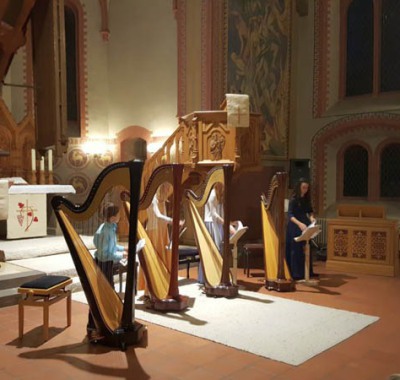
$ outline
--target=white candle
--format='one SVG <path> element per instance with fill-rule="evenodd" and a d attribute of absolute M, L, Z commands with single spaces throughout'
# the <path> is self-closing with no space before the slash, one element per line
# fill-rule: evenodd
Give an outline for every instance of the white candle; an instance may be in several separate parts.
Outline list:
<path fill-rule="evenodd" d="M 36 153 L 35 149 L 31 149 L 31 159 L 32 171 L 36 171 Z"/>
<path fill-rule="evenodd" d="M 51 148 L 48 152 L 48 168 L 49 172 L 52 172 L 53 170 L 53 159 L 52 152 Z"/>
<path fill-rule="evenodd" d="M 44 157 L 42 156 L 40 160 L 40 171 L 44 171 Z"/>

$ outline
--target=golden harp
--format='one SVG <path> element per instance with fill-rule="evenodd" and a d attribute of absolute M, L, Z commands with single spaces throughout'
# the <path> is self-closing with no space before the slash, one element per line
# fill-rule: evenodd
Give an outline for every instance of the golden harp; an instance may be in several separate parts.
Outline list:
<path fill-rule="evenodd" d="M 238 294 L 238 287 L 232 284 L 229 267 L 230 267 L 231 250 L 229 242 L 230 206 L 230 186 L 233 173 L 233 165 L 226 164 L 221 167 L 216 167 L 209 172 L 205 181 L 204 186 L 199 196 L 190 190 L 186 190 L 186 197 L 188 200 L 189 213 L 193 224 L 195 239 L 200 255 L 204 271 L 205 283 L 205 293 L 209 296 L 236 297 Z M 210 235 L 198 210 L 206 204 L 213 186 L 218 182 L 224 184 L 224 202 L 223 206 L 224 212 L 223 239 L 223 252 L 222 257 L 215 243 Z"/>
<path fill-rule="evenodd" d="M 145 246 L 139 253 L 139 260 L 143 270 L 151 297 L 151 305 L 155 310 L 168 311 L 178 311 L 188 308 L 188 297 L 179 294 L 178 280 L 179 256 L 179 214 L 182 195 L 182 182 L 183 164 L 170 164 L 168 165 L 162 165 L 155 169 L 150 177 L 139 204 L 140 210 L 146 210 L 150 205 L 160 185 L 166 182 L 173 186 L 173 211 L 171 256 L 171 270 L 168 269 L 161 257 L 161 252 L 157 252 L 152 242 L 140 221 L 138 223 L 138 239 L 145 239 Z M 127 193 L 121 193 L 125 211 L 130 216 L 130 204 L 127 198 Z"/>
<path fill-rule="evenodd" d="M 291 277 L 286 261 L 285 254 L 285 214 L 284 210 L 285 196 L 287 177 L 287 173 L 283 172 L 278 172 L 273 177 L 270 183 L 267 198 L 262 194 L 261 207 L 263 230 L 264 253 L 265 275 L 265 287 L 270 290 L 285 291 L 291 291 L 295 289 L 295 284 Z"/>
<path fill-rule="evenodd" d="M 126 346 L 139 343 L 146 330 L 144 326 L 134 320 L 134 311 L 133 294 L 135 278 L 136 241 L 137 219 L 143 162 L 135 161 L 114 163 L 102 171 L 95 181 L 88 198 L 82 205 L 75 205 L 58 195 L 52 199 L 52 205 L 68 246 L 97 328 L 103 337 L 101 343 L 112 346 L 117 346 L 124 350 Z M 129 218 L 129 238 L 127 273 L 124 303 L 98 268 L 90 253 L 69 220 L 82 221 L 87 219 L 95 213 L 108 190 L 113 187 L 119 185 L 123 186 L 130 191 L 131 212 Z"/>

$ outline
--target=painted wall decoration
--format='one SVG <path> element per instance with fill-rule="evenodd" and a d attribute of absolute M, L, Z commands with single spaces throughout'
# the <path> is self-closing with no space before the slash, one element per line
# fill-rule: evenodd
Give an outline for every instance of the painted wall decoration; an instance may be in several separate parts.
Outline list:
<path fill-rule="evenodd" d="M 262 116 L 262 145 L 263 155 L 268 158 L 287 158 L 288 144 L 288 136 L 290 76 L 290 43 L 291 3 L 283 0 L 229 0 L 228 7 L 228 72 L 227 89 L 229 93 L 241 93 L 250 95 L 251 108 L 253 112 L 260 112 Z"/>
<path fill-rule="evenodd" d="M 73 167 L 81 169 L 85 167 L 88 163 L 89 159 L 87 155 L 82 149 L 78 148 L 75 148 L 68 151 L 68 163 Z"/>

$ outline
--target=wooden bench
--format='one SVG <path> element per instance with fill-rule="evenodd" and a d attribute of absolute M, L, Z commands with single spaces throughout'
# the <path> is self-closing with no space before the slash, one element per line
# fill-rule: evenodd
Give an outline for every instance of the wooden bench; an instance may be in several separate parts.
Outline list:
<path fill-rule="evenodd" d="M 72 283 L 72 278 L 65 276 L 60 276 L 46 275 L 34 280 L 24 283 L 18 288 L 18 292 L 22 294 L 22 297 L 19 302 L 19 338 L 22 339 L 24 327 L 24 306 L 38 306 L 43 308 L 43 337 L 46 342 L 48 339 L 49 317 L 49 306 L 67 297 L 67 325 L 71 326 L 71 291 L 64 288 Z"/>

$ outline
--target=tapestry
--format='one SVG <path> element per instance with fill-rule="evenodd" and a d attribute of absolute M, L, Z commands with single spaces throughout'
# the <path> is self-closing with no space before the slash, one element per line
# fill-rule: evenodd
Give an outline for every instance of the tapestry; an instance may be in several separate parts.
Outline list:
<path fill-rule="evenodd" d="M 262 143 L 263 156 L 271 159 L 278 158 L 287 158 L 289 111 L 290 73 L 290 43 L 291 3 L 283 0 L 229 0 L 228 7 L 228 57 L 227 92 L 248 94 L 250 98 L 251 111 L 261 113 Z"/>

